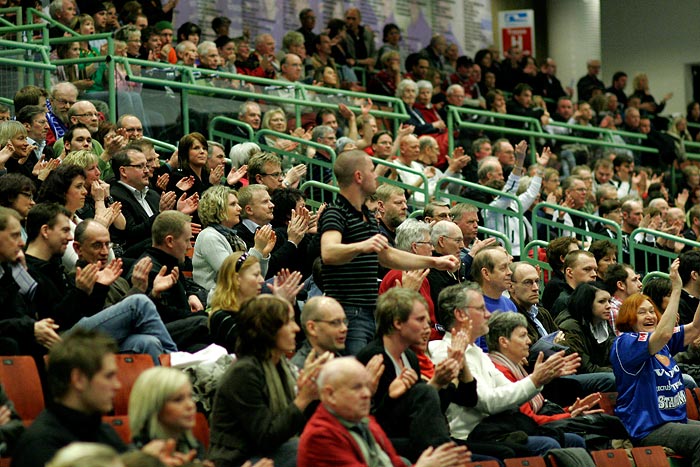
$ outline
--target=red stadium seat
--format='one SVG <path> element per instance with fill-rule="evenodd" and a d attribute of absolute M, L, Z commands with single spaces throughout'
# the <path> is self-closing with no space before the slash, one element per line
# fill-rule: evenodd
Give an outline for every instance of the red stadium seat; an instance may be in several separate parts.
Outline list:
<path fill-rule="evenodd" d="M 117 392 L 114 399 L 114 415 L 128 415 L 128 404 L 130 392 L 133 385 L 140 374 L 144 371 L 154 366 L 154 362 L 150 355 L 144 354 L 116 354 L 118 373 L 118 377 L 122 386 Z"/>
<path fill-rule="evenodd" d="M 632 467 L 626 451 L 623 449 L 612 449 L 610 450 L 592 451 L 591 454 L 594 461 L 597 467 Z"/>
<path fill-rule="evenodd" d="M 16 411 L 25 422 L 33 421 L 44 408 L 44 399 L 43 392 L 37 368 L 34 359 L 28 356 L 4 356 L 0 358 L 0 381 L 3 385 L 9 398 L 14 404 Z"/>
<path fill-rule="evenodd" d="M 123 415 L 120 416 L 107 416 L 103 417 L 103 422 L 109 424 L 117 433 L 125 444 L 131 444 L 131 435 L 128 417 L 129 416 Z"/>
<path fill-rule="evenodd" d="M 664 449 L 660 446 L 651 446 L 649 447 L 638 447 L 631 450 L 634 461 L 637 467 L 667 467 L 671 465 L 665 453 Z"/>
<path fill-rule="evenodd" d="M 543 457 L 532 456 L 531 457 L 513 458 L 504 460 L 506 467 L 548 467 Z"/>

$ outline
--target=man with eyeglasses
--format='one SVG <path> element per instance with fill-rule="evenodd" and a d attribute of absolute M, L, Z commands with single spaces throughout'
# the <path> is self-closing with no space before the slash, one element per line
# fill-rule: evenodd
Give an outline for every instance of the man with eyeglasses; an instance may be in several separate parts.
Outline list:
<path fill-rule="evenodd" d="M 60 82 L 52 87 L 49 98 L 47 102 L 48 111 L 46 115 L 51 130 L 47 136 L 47 144 L 54 144 L 60 137 L 61 139 L 68 128 L 69 120 L 67 113 L 71 106 L 77 102 L 79 91 L 71 82 Z"/>
<path fill-rule="evenodd" d="M 166 192 L 160 195 L 149 187 L 151 168 L 139 144 L 130 145 L 115 154 L 111 161 L 111 168 L 118 179 L 111 184 L 110 193 L 114 200 L 122 203 L 122 212 L 126 219 L 128 228 L 121 231 L 114 229 L 112 233 L 118 243 L 121 243 L 127 257 L 131 254 L 128 250 L 134 248 L 133 254 L 138 255 L 145 248 L 150 246 L 152 227 L 157 215 L 161 212 L 176 208 L 187 214 L 192 214 L 198 205 L 184 195 L 176 202 L 175 192 Z"/>
<path fill-rule="evenodd" d="M 124 114 L 117 120 L 117 132 L 126 138 L 128 142 L 129 142 L 143 138 L 144 134 L 144 130 L 143 125 L 139 118 L 133 115 L 128 114 Z"/>
<path fill-rule="evenodd" d="M 488 310 L 480 287 L 473 282 L 462 285 L 449 287 L 440 294 L 438 305 L 438 312 L 442 323 L 450 330 L 442 340 L 430 342 L 429 347 L 432 360 L 437 364 L 449 358 L 454 358 L 450 349 L 455 346 L 456 336 L 460 333 L 466 333 L 469 339 L 464 355 L 466 366 L 476 381 L 477 403 L 471 406 L 452 403 L 448 406 L 446 414 L 450 427 L 452 437 L 461 440 L 470 439 L 470 447 L 474 451 L 476 446 L 470 436 L 480 422 L 488 416 L 495 415 L 527 402 L 541 392 L 543 386 L 558 377 L 574 373 L 579 364 L 578 354 L 564 356 L 564 352 L 558 352 L 547 359 L 539 358 L 531 374 L 527 377 L 515 383 L 511 382 L 497 369 L 492 361 L 476 342 L 488 334 L 491 312 Z M 542 454 L 553 442 L 552 438 L 528 436 L 525 447 L 534 453 Z M 497 450 L 488 452 L 502 458 L 502 446 L 492 445 Z"/>
<path fill-rule="evenodd" d="M 96 134 L 99 128 L 100 117 L 94 105 L 88 101 L 78 101 L 71 106 L 67 113 L 69 128 L 79 125 L 83 126 L 88 129 L 91 137 Z M 94 154 L 100 158 L 105 150 L 101 144 L 97 141 L 93 139 L 91 149 Z M 65 144 L 65 138 L 61 137 L 54 144 L 54 150 L 56 154 L 61 154 Z M 66 150 L 66 153 L 70 151 Z"/>
<path fill-rule="evenodd" d="M 330 297 L 324 296 L 318 296 L 310 299 L 305 303 L 301 315 L 300 320 L 306 339 L 291 361 L 299 368 L 303 368 L 307 357 L 313 351 L 316 358 L 326 352 L 330 352 L 337 356 L 345 355 L 345 345 L 348 321 L 342 307 L 338 301 Z"/>
<path fill-rule="evenodd" d="M 38 317 L 47 321 L 45 325 L 56 333 L 66 331 L 74 327 L 103 330 L 117 340 L 121 350 L 126 352 L 147 353 L 157 362 L 160 353 L 177 351 L 176 346 L 159 317 L 153 302 L 143 295 L 129 296 L 111 306 L 106 307 L 106 298 L 110 288 L 123 272 L 120 258 L 107 265 L 98 262 L 76 269 L 74 278 L 70 277 L 63 267 L 61 259 L 72 236 L 69 224 L 69 212 L 61 206 L 51 203 L 43 203 L 34 207 L 29 213 L 27 221 L 28 246 L 26 253 L 27 268 L 36 285 L 31 302 Z M 103 226 L 99 238 L 90 243 L 99 243 L 100 254 L 108 253 L 109 235 L 104 236 L 106 230 Z M 176 279 L 172 276 L 160 281 L 153 294 L 158 295 L 161 291 L 158 287 L 171 286 Z M 47 331 L 44 345 L 48 348 L 62 338 Z M 84 229 L 89 226 L 100 226 L 96 221 L 87 221 L 78 233 L 85 244 Z M 147 272 L 142 272 L 142 282 L 146 282 Z"/>
<path fill-rule="evenodd" d="M 433 248 L 432 257 L 452 256 L 459 261 L 461 250 L 464 245 L 462 234 L 460 229 L 455 223 L 450 220 L 443 220 L 436 223 L 433 227 L 430 236 Z M 438 297 L 441 291 L 446 287 L 460 283 L 465 281 L 465 271 L 460 260 L 459 267 L 454 270 L 441 270 L 434 268 L 431 269 L 427 277 L 430 285 L 430 292 L 433 303 L 437 303 Z"/>
<path fill-rule="evenodd" d="M 423 212 L 424 215 L 423 220 L 427 223 L 437 222 L 445 220 L 450 221 L 452 220 L 452 216 L 450 212 L 450 208 L 448 203 L 443 201 L 434 201 L 425 205 Z"/>

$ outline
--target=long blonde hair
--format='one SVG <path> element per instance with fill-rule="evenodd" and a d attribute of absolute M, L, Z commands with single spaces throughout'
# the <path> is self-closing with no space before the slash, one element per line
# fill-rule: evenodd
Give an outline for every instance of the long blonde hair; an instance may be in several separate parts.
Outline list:
<path fill-rule="evenodd" d="M 191 384 L 188 376 L 180 370 L 167 367 L 153 367 L 140 374 L 130 393 L 128 414 L 132 437 L 136 437 L 145 432 L 151 440 L 158 439 L 166 439 L 170 437 L 160 422 L 159 415 L 165 405 L 173 395 L 179 391 L 184 385 Z M 190 430 L 183 435 L 191 445 L 196 445 L 196 441 Z"/>
<path fill-rule="evenodd" d="M 241 305 L 239 294 L 239 274 L 260 261 L 257 258 L 245 252 L 234 252 L 225 259 L 221 266 L 217 275 L 217 280 L 216 287 L 211 302 L 211 313 L 222 310 L 238 311 Z"/>

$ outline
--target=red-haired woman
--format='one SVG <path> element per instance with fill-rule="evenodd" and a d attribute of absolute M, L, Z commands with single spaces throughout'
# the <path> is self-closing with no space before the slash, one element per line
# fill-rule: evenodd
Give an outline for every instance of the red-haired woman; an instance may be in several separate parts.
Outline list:
<path fill-rule="evenodd" d="M 627 298 L 621 306 L 616 323 L 617 328 L 621 333 L 613 345 L 610 356 L 618 390 L 618 397 L 615 412 L 627 429 L 633 442 L 640 446 L 660 445 L 670 447 L 677 453 L 692 460 L 692 466 L 700 466 L 700 422 L 687 419 L 685 390 L 681 372 L 672 355 L 682 350 L 700 336 L 700 312 L 696 311 L 692 322 L 686 325 L 676 326 L 682 283 L 678 270 L 680 262 L 677 258 L 671 267 L 672 294 L 663 316 L 648 295 L 635 294 Z"/>

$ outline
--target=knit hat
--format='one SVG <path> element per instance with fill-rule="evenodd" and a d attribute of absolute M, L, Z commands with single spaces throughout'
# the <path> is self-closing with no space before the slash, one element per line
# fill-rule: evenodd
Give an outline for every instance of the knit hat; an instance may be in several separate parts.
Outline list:
<path fill-rule="evenodd" d="M 154 27 L 159 33 L 166 29 L 168 29 L 173 30 L 173 26 L 171 22 L 163 20 L 156 23 Z"/>

